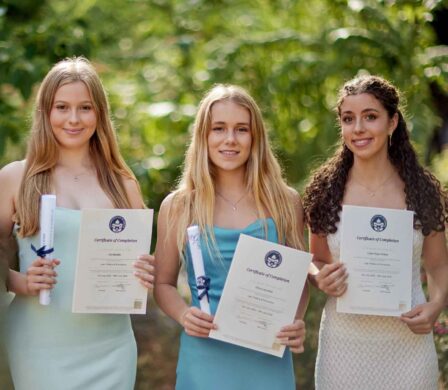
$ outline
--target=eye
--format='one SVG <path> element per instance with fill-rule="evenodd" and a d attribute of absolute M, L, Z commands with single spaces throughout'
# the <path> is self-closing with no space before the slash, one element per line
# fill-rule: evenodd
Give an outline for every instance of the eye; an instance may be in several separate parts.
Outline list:
<path fill-rule="evenodd" d="M 64 104 L 58 104 L 54 107 L 58 110 L 63 111 L 67 109 L 67 106 Z"/>
<path fill-rule="evenodd" d="M 224 131 L 224 127 L 220 126 L 214 126 L 212 129 L 212 131 L 220 132 Z"/>
<path fill-rule="evenodd" d="M 249 132 L 249 128 L 247 127 L 239 127 L 238 126 L 237 131 L 243 133 Z"/>
<path fill-rule="evenodd" d="M 368 114 L 366 117 L 367 120 L 369 121 L 373 121 L 378 117 L 374 114 Z"/>
<path fill-rule="evenodd" d="M 346 117 L 342 117 L 342 122 L 346 124 L 348 124 L 352 122 L 353 118 L 349 116 L 344 116 Z"/>
<path fill-rule="evenodd" d="M 92 106 L 88 105 L 83 105 L 81 108 L 82 111 L 88 111 L 92 110 Z"/>

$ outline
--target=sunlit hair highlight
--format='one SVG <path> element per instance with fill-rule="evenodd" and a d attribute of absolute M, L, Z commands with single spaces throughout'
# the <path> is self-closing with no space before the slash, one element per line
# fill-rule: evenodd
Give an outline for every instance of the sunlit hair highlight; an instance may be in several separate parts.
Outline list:
<path fill-rule="evenodd" d="M 131 205 L 126 192 L 123 179 L 128 178 L 136 181 L 135 177 L 124 161 L 119 151 L 114 128 L 109 116 L 109 107 L 105 91 L 95 70 L 88 60 L 82 57 L 75 57 L 63 60 L 54 65 L 41 84 L 36 98 L 33 121 L 29 137 L 24 175 L 21 182 L 15 219 L 20 228 L 18 234 L 22 237 L 31 236 L 39 230 L 39 207 L 41 194 L 53 193 L 52 173 L 59 156 L 59 148 L 50 123 L 50 114 L 56 92 L 62 86 L 76 82 L 83 82 L 89 92 L 97 119 L 97 128 L 90 141 L 90 154 L 95 167 L 100 185 L 116 208 L 130 208 Z"/>
<path fill-rule="evenodd" d="M 341 114 L 340 109 L 345 97 L 366 93 L 376 98 L 387 111 L 389 119 L 398 114 L 398 124 L 392 135 L 388 149 L 388 158 L 394 166 L 405 186 L 404 190 L 407 208 L 415 212 L 414 227 L 421 229 L 424 235 L 428 235 L 432 231 L 443 231 L 448 220 L 448 195 L 434 175 L 420 165 L 415 151 L 411 144 L 406 123 L 400 108 L 400 96 L 398 90 L 392 84 L 378 76 L 363 76 L 352 79 L 345 84 L 340 91 L 337 109 L 339 120 Z M 340 220 L 339 214 L 342 209 L 342 202 L 349 173 L 354 161 L 353 154 L 343 142 L 335 153 L 323 166 L 314 172 L 305 191 L 304 199 L 305 217 L 313 233 L 324 235 L 337 232 L 337 224 Z"/>
<path fill-rule="evenodd" d="M 168 221 L 176 220 L 176 237 L 178 249 L 181 257 L 185 246 L 187 227 L 193 224 L 197 224 L 206 240 L 208 247 L 216 254 L 216 243 L 213 231 L 213 213 L 215 205 L 215 175 L 213 167 L 208 155 L 207 138 L 211 128 L 211 109 L 215 103 L 223 101 L 231 101 L 248 110 L 250 117 L 250 128 L 252 136 L 252 145 L 250 155 L 247 163 L 245 180 L 247 188 L 254 196 L 256 210 L 259 218 L 264 219 L 267 213 L 272 217 L 276 225 L 279 241 L 295 248 L 303 248 L 302 234 L 298 230 L 296 218 L 296 209 L 293 203 L 293 192 L 287 185 L 283 178 L 280 166 L 273 153 L 269 143 L 266 129 L 264 125 L 261 112 L 254 100 L 244 89 L 231 85 L 217 85 L 206 94 L 200 103 L 193 128 L 192 138 L 186 154 L 182 177 L 174 193 L 168 215 Z"/>

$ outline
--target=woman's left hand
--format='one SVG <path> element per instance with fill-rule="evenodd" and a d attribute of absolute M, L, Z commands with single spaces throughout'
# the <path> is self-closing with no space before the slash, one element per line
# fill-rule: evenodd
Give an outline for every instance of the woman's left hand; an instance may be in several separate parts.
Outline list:
<path fill-rule="evenodd" d="M 293 324 L 282 327 L 279 333 L 276 334 L 277 338 L 281 340 L 281 344 L 288 346 L 293 353 L 300 353 L 304 352 L 304 348 L 305 332 L 305 322 L 299 319 L 296 319 Z"/>
<path fill-rule="evenodd" d="M 134 275 L 139 279 L 141 284 L 148 289 L 152 290 L 154 286 L 155 264 L 155 259 L 153 255 L 145 254 L 138 257 L 138 260 L 133 264 L 136 269 Z"/>
<path fill-rule="evenodd" d="M 408 312 L 402 314 L 400 318 L 409 328 L 413 333 L 418 334 L 426 334 L 430 333 L 433 329 L 435 322 L 444 306 L 435 302 L 429 302 L 418 305 Z"/>

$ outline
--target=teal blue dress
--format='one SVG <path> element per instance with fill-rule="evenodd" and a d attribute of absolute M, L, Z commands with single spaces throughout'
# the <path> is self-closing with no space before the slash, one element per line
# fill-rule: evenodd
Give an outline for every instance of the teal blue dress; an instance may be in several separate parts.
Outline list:
<path fill-rule="evenodd" d="M 242 347 L 212 339 L 192 337 L 182 332 L 177 370 L 176 390 L 215 390 L 280 389 L 284 390 L 295 389 L 295 382 L 291 352 L 286 348 L 283 358 L 277 357 Z M 205 247 L 205 243 L 201 241 L 202 254 L 206 276 L 210 277 L 210 288 L 209 293 L 211 312 L 215 314 L 237 243 L 241 233 L 259 238 L 265 238 L 265 224 L 263 220 L 258 220 L 243 229 L 228 229 L 215 227 L 214 232 L 216 240 L 222 259 L 212 259 Z M 190 253 L 188 249 L 187 254 L 187 264 L 188 280 L 192 297 L 192 306 L 200 307 Z M 272 242 L 278 242 L 276 228 L 273 219 L 266 219 L 268 231 L 267 239 Z"/>
<path fill-rule="evenodd" d="M 47 306 L 39 305 L 38 297 L 16 296 L 10 305 L 7 320 L 7 347 L 12 377 L 16 390 L 68 390 L 72 389 L 107 390 L 130 390 L 134 388 L 137 362 L 137 349 L 129 315 L 111 314 L 73 314 L 71 310 L 80 221 L 80 212 L 76 210 L 57 208 L 55 218 L 54 257 L 60 259 L 61 263 L 56 270 L 58 274 L 57 283 L 52 291 L 51 304 Z M 19 250 L 20 271 L 25 272 L 36 257 L 29 245 L 39 246 L 39 235 L 23 239 L 18 238 Z"/>

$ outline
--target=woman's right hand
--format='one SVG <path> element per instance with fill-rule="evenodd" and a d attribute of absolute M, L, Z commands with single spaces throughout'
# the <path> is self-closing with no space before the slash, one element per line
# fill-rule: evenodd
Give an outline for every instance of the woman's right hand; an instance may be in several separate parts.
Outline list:
<path fill-rule="evenodd" d="M 188 335 L 197 337 L 206 338 L 209 336 L 210 330 L 218 328 L 213 322 L 214 317 L 202 311 L 196 307 L 190 307 L 185 310 L 181 317 L 181 324 Z"/>
<path fill-rule="evenodd" d="M 335 297 L 339 297 L 343 295 L 347 289 L 347 280 L 348 274 L 345 267 L 343 263 L 339 262 L 335 262 L 337 263 L 325 264 L 315 276 L 315 280 L 317 287 L 328 295 Z"/>
<path fill-rule="evenodd" d="M 43 258 L 38 257 L 29 267 L 26 273 L 26 279 L 27 293 L 34 296 L 38 294 L 40 290 L 47 289 L 52 289 L 57 281 L 56 280 L 57 274 L 53 268 L 60 264 L 60 261 L 57 259 L 48 260 Z"/>

